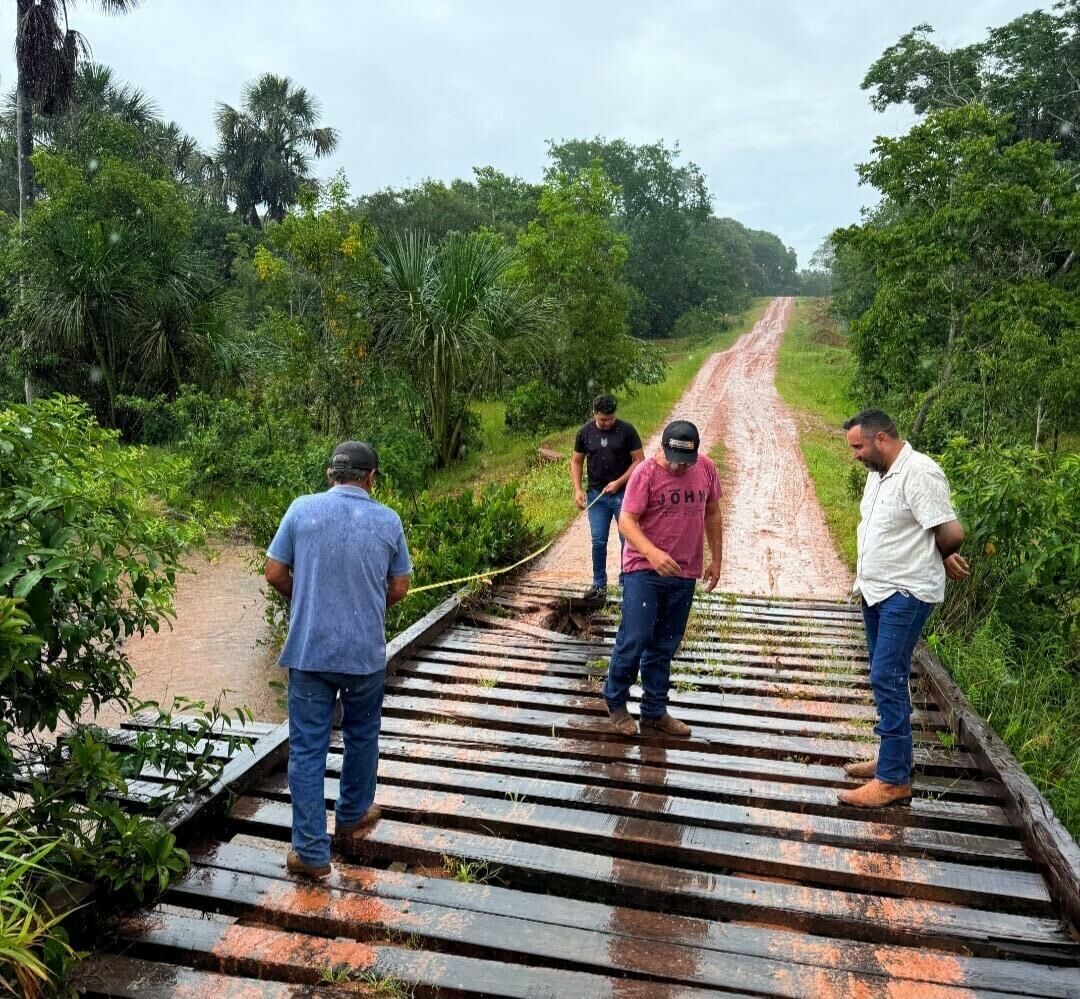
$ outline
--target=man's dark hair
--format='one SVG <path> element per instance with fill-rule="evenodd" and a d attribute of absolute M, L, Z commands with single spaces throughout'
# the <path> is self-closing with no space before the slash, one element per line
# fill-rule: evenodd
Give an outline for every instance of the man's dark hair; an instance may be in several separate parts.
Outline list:
<path fill-rule="evenodd" d="M 598 396 L 593 400 L 592 407 L 592 412 L 604 415 L 610 415 L 616 413 L 616 401 L 609 395 L 603 394 Z"/>
<path fill-rule="evenodd" d="M 843 424 L 843 429 L 849 430 L 858 425 L 864 437 L 872 437 L 881 431 L 893 439 L 900 437 L 894 421 L 882 410 L 877 408 L 867 408 L 857 414 Z"/>

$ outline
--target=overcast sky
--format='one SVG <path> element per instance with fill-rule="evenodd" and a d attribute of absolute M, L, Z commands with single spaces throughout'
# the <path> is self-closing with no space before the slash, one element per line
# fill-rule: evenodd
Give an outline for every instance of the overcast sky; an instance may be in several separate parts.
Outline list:
<path fill-rule="evenodd" d="M 874 194 L 858 187 L 853 165 L 866 157 L 875 135 L 903 132 L 913 119 L 903 110 L 882 115 L 872 111 L 858 85 L 871 62 L 900 35 L 922 21 L 934 24 L 939 44 L 960 45 L 1040 4 L 1032 0 L 759 0 L 753 3 L 728 0 L 382 0 L 147 0 L 142 8 L 123 18 L 105 17 L 88 2 L 72 6 L 71 24 L 87 36 L 95 58 L 153 95 L 163 112 L 210 148 L 215 141 L 211 115 L 216 100 L 237 104 L 243 84 L 265 71 L 289 75 L 322 99 L 325 123 L 341 130 L 340 149 L 317 167 L 322 176 L 344 167 L 355 193 L 433 178 L 469 177 L 472 166 L 490 164 L 508 173 L 539 180 L 546 158 L 545 140 L 600 135 L 644 142 L 660 138 L 674 142 L 705 171 L 717 213 L 775 233 L 796 250 L 802 266 L 831 228 L 854 221 Z M 0 3 L 0 38 L 13 40 L 15 0 Z M 0 77 L 5 89 L 15 82 L 11 43 L 3 44 Z"/>

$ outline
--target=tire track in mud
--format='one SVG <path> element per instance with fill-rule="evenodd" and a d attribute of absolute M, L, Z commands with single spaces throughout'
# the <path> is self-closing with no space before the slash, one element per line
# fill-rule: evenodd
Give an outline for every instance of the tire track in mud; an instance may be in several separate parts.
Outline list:
<path fill-rule="evenodd" d="M 774 386 L 778 352 L 792 309 L 792 298 L 777 298 L 771 302 L 762 318 L 728 350 L 710 355 L 663 424 L 680 417 L 698 425 L 704 452 L 721 442 L 724 446 L 724 568 L 719 587 L 726 591 L 784 596 L 844 597 L 850 591 L 851 575 L 835 549 L 801 452 L 797 423 Z M 529 578 L 579 582 L 592 579 L 588 519 L 582 513 L 575 520 L 529 574 Z M 608 576 L 613 581 L 618 577 L 618 544 L 613 530 L 608 552 Z M 646 442 L 646 456 L 654 454 L 660 445 L 660 430 Z"/>

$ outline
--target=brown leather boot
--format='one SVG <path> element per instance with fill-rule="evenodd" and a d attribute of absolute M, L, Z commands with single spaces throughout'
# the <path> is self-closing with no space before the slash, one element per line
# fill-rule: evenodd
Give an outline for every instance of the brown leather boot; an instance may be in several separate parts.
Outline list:
<path fill-rule="evenodd" d="M 613 727 L 618 733 L 624 736 L 633 736 L 638 734 L 638 725 L 636 721 L 629 713 L 624 705 L 615 706 L 607 705 L 607 711 Z"/>
<path fill-rule="evenodd" d="M 859 761 L 853 761 L 844 765 L 844 769 L 846 773 L 853 777 L 865 779 L 873 779 L 876 775 L 877 760 L 875 759 Z"/>
<path fill-rule="evenodd" d="M 373 803 L 356 822 L 345 825 L 336 826 L 334 836 L 334 845 L 338 850 L 347 851 L 351 848 L 355 848 L 368 834 L 381 817 L 382 811 L 380 806 Z"/>
<path fill-rule="evenodd" d="M 654 733 L 658 732 L 667 735 L 677 737 L 688 737 L 691 733 L 691 728 L 685 723 L 665 712 L 659 719 L 641 719 L 641 729 L 643 733 L 647 732 Z"/>
<path fill-rule="evenodd" d="M 290 850 L 287 856 L 287 869 L 290 873 L 314 879 L 321 879 L 327 877 L 331 871 L 331 865 L 315 866 L 305 863 L 295 851 Z"/>
<path fill-rule="evenodd" d="M 852 807 L 867 809 L 910 804 L 911 798 L 911 784 L 893 785 L 874 779 L 858 788 L 841 792 L 838 796 L 839 803 Z"/>

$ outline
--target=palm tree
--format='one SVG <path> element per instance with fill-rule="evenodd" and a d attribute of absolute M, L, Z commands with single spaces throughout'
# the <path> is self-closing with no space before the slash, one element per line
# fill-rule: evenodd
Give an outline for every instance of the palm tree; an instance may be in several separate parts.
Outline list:
<path fill-rule="evenodd" d="M 79 57 L 88 51 L 85 39 L 67 25 L 67 0 L 17 0 L 15 51 L 17 69 L 16 114 L 19 196 L 19 224 L 23 224 L 25 210 L 32 205 L 34 198 L 31 156 L 33 148 L 35 110 L 47 118 L 64 111 L 70 100 Z M 139 5 L 140 0 L 96 0 L 97 6 L 108 13 L 127 13 Z M 28 402 L 34 398 L 33 384 L 28 370 L 24 380 L 24 391 Z"/>
<path fill-rule="evenodd" d="M 512 347 L 531 349 L 548 314 L 546 305 L 506 278 L 513 257 L 497 237 L 484 233 L 450 233 L 442 244 L 434 247 L 427 237 L 413 231 L 393 236 L 378 248 L 384 271 L 383 287 L 375 296 L 376 349 L 406 375 L 423 401 L 426 428 L 435 446 L 438 465 L 445 466 L 457 457 L 461 448 L 470 404 L 486 391 L 498 389 Z"/>
<path fill-rule="evenodd" d="M 227 193 L 236 203 L 237 213 L 254 225 L 261 226 L 257 207 L 265 203 L 269 219 L 281 221 L 289 207 L 295 204 L 303 185 L 310 183 L 309 168 L 311 157 L 324 157 L 336 148 L 339 136 L 335 129 L 319 126 L 321 110 L 318 100 L 304 88 L 295 85 L 290 78 L 267 73 L 245 87 L 240 110 L 219 102 L 215 116 L 220 142 L 218 160 L 226 179 Z"/>

